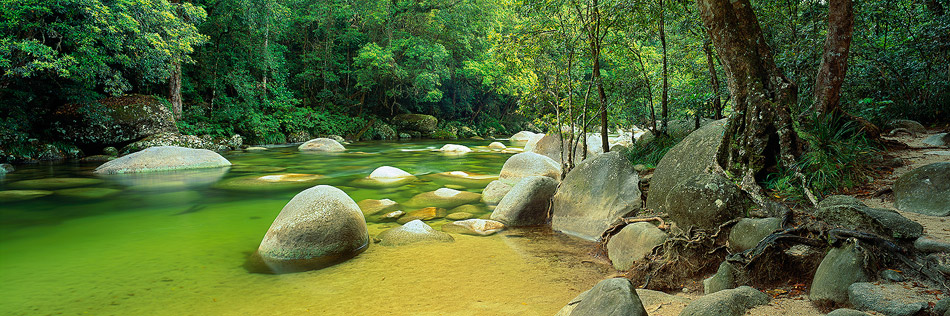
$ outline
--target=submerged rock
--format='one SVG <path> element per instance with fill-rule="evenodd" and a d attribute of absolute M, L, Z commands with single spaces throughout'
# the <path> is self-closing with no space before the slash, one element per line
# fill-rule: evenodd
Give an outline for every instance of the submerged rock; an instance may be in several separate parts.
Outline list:
<path fill-rule="evenodd" d="M 585 161 L 580 164 L 565 177 L 553 198 L 552 229 L 588 240 L 598 240 L 606 229 L 619 218 L 638 211 L 641 205 L 638 174 L 627 159 L 618 152 L 610 152 Z"/>
<path fill-rule="evenodd" d="M 69 189 L 56 190 L 55 194 L 74 198 L 89 199 L 97 199 L 107 197 L 121 192 L 121 190 L 109 188 L 73 188 Z"/>
<path fill-rule="evenodd" d="M 383 212 L 390 212 L 395 210 L 399 208 L 399 204 L 392 200 L 388 199 L 377 200 L 375 199 L 366 199 L 360 201 L 357 203 L 361 211 L 365 217 L 371 216 Z"/>
<path fill-rule="evenodd" d="M 616 270 L 625 271 L 630 269 L 635 262 L 642 260 L 652 253 L 653 248 L 665 242 L 668 237 L 666 233 L 650 223 L 644 222 L 640 222 L 630 224 L 622 228 L 620 232 L 610 238 L 607 244 L 608 257 Z"/>
<path fill-rule="evenodd" d="M 470 219 L 474 217 L 474 214 L 467 212 L 454 212 L 445 216 L 446 219 L 454 221 L 458 221 L 463 220 Z"/>
<path fill-rule="evenodd" d="M 907 212 L 912 212 L 935 216 L 950 216 L 950 162 L 939 162 L 923 166 L 906 173 L 898 178 L 893 186 L 895 200 L 894 204 L 897 209 Z"/>
<path fill-rule="evenodd" d="M 463 171 L 451 171 L 449 172 L 445 172 L 428 175 L 424 177 L 427 178 L 438 184 L 448 184 L 461 185 L 468 188 L 479 188 L 484 187 L 491 182 L 498 179 L 498 176 L 485 174 L 481 174 Z"/>
<path fill-rule="evenodd" d="M 480 219 L 468 219 L 466 220 L 456 221 L 442 225 L 442 231 L 450 233 L 454 233 L 481 236 L 488 236 L 505 229 L 505 225 L 499 221 Z"/>
<path fill-rule="evenodd" d="M 499 179 L 516 181 L 522 178 L 530 176 L 545 176 L 556 180 L 560 180 L 561 170 L 560 164 L 548 157 L 536 153 L 528 152 L 524 152 L 512 156 L 507 159 L 500 172 Z"/>
<path fill-rule="evenodd" d="M 200 169 L 174 170 L 164 171 L 132 173 L 105 175 L 99 176 L 105 179 L 128 187 L 132 190 L 143 191 L 173 191 L 185 189 L 192 189 L 208 187 L 220 181 L 228 171 L 228 168 L 202 168 Z"/>
<path fill-rule="evenodd" d="M 111 161 L 107 162 L 95 169 L 96 174 L 115 174 L 178 170 L 228 167 L 232 164 L 219 154 L 209 150 L 167 146 L 153 147 L 121 157 Z"/>
<path fill-rule="evenodd" d="M 707 229 L 717 228 L 721 224 L 744 214 L 748 202 L 738 187 L 732 182 L 718 175 L 706 174 L 698 174 L 681 181 L 669 191 L 665 209 L 669 213 L 670 219 L 682 228 L 695 227 Z M 651 184 L 657 179 L 655 175 Z"/>
<path fill-rule="evenodd" d="M 368 247 L 369 237 L 364 217 L 357 204 L 341 190 L 331 186 L 321 185 L 300 192 L 282 209 L 265 235 L 257 252 L 270 269 L 277 273 L 302 271 L 320 268 L 348 259 L 362 252 Z"/>
<path fill-rule="evenodd" d="M 253 192 L 286 190 L 307 188 L 317 184 L 325 177 L 321 175 L 311 174 L 300 174 L 292 173 L 286 174 L 254 175 L 227 179 L 218 183 L 213 186 L 218 189 Z"/>
<path fill-rule="evenodd" d="M 748 286 L 743 286 L 735 289 L 724 290 L 695 299 L 680 314 L 680 316 L 737 316 L 744 315 L 748 309 L 756 306 L 768 304 L 769 300 L 769 295 Z"/>
<path fill-rule="evenodd" d="M 427 207 L 421 209 L 409 212 L 405 215 L 399 219 L 399 223 L 403 224 L 416 219 L 426 221 L 434 219 L 441 218 L 445 217 L 447 213 L 446 209 L 442 208 L 434 207 Z"/>
<path fill-rule="evenodd" d="M 376 169 L 367 177 L 362 179 L 358 179 L 352 182 L 354 186 L 375 188 L 396 187 L 418 180 L 415 176 L 407 172 L 397 168 L 388 166 L 383 166 Z"/>
<path fill-rule="evenodd" d="M 398 246 L 416 243 L 429 242 L 453 242 L 454 238 L 450 235 L 446 233 L 437 231 L 432 228 L 420 220 L 413 220 L 399 227 L 389 229 L 380 233 L 377 238 L 381 240 L 380 245 L 385 246 Z"/>
<path fill-rule="evenodd" d="M 326 152 L 342 152 L 347 149 L 337 141 L 332 139 L 326 138 L 317 138 L 308 141 L 297 147 L 299 151 Z"/>
<path fill-rule="evenodd" d="M 814 276 L 809 295 L 811 301 L 821 304 L 831 303 L 836 304 L 842 304 L 848 302 L 848 287 L 852 284 L 858 282 L 865 282 L 869 280 L 869 275 L 865 269 L 865 255 L 855 242 L 851 242 L 839 248 L 834 248 L 829 251 L 821 262 Z"/>
<path fill-rule="evenodd" d="M 400 211 L 395 211 L 384 214 L 379 217 L 379 221 L 383 222 L 387 222 L 396 221 L 400 218 L 406 214 L 406 212 L 399 210 Z"/>
<path fill-rule="evenodd" d="M 42 197 L 47 196 L 53 194 L 53 191 L 37 190 L 5 190 L 0 192 L 0 202 L 12 202 L 28 200 Z"/>
<path fill-rule="evenodd" d="M 414 196 L 404 204 L 411 207 L 431 207 L 451 208 L 466 204 L 469 204 L 480 200 L 481 196 L 480 194 L 446 188 L 441 188 L 435 191 L 423 193 Z"/>
<path fill-rule="evenodd" d="M 14 182 L 9 185 L 11 188 L 22 189 L 58 189 L 78 187 L 94 185 L 104 182 L 104 180 L 92 178 L 46 178 L 42 179 L 25 180 Z"/>
<path fill-rule="evenodd" d="M 557 182 L 549 177 L 541 176 L 529 176 L 521 179 L 504 197 L 493 211 L 490 218 L 512 227 L 541 225 L 546 223 L 548 219 L 548 212 L 551 198 L 554 194 L 557 187 Z"/>
<path fill-rule="evenodd" d="M 638 294 L 634 287 L 627 278 L 611 278 L 597 283 L 593 288 L 580 294 L 557 313 L 558 316 L 648 316 Z"/>

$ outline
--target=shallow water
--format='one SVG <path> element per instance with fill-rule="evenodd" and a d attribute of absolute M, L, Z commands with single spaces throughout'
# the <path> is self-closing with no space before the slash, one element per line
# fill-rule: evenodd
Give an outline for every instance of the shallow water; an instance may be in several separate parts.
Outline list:
<path fill-rule="evenodd" d="M 103 183 L 84 186 L 121 190 L 105 197 L 79 198 L 63 192 L 27 201 L 0 203 L 0 313 L 7 315 L 272 315 L 551 315 L 580 292 L 592 286 L 603 275 L 603 266 L 583 261 L 593 246 L 543 229 L 509 230 L 486 238 L 455 234 L 456 242 L 389 247 L 372 244 L 367 251 L 350 260 L 321 270 L 281 275 L 253 274 L 241 267 L 283 206 L 301 189 L 236 191 L 219 188 L 222 181 L 243 176 L 289 173 L 317 174 L 326 176 L 317 183 L 334 185 L 346 191 L 354 200 L 388 198 L 402 203 L 415 194 L 436 190 L 446 183 L 426 180 L 428 174 L 457 170 L 497 175 L 509 154 L 487 151 L 488 141 L 457 141 L 479 151 L 459 156 L 448 156 L 430 150 L 444 143 L 424 140 L 420 142 L 351 144 L 344 154 L 309 154 L 297 152 L 295 147 L 282 147 L 260 152 L 233 152 L 224 155 L 235 165 L 230 170 L 145 177 L 107 177 Z M 0 180 L 0 190 L 17 188 L 17 181 L 57 177 L 93 178 L 94 165 L 65 164 L 48 166 L 23 166 Z M 369 189 L 350 186 L 353 180 L 367 176 L 374 168 L 385 165 L 397 167 L 419 176 L 423 181 L 388 189 Z M 370 222 L 367 227 L 372 235 L 399 224 Z M 446 219 L 427 222 L 438 230 Z M 479 192 L 483 187 L 470 187 L 465 190 Z"/>

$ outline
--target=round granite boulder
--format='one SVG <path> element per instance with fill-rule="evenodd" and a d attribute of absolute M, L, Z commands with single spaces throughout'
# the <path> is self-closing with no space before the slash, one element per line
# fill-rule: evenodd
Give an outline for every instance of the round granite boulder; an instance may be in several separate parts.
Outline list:
<path fill-rule="evenodd" d="M 153 147 L 121 157 L 103 164 L 94 170 L 96 174 L 115 174 L 178 170 L 228 167 L 232 164 L 219 154 L 210 150 L 168 146 Z"/>
<path fill-rule="evenodd" d="M 337 141 L 329 138 L 316 138 L 308 141 L 298 146 L 298 151 L 323 152 L 342 152 L 346 150 L 344 146 Z"/>
<path fill-rule="evenodd" d="M 378 188 L 395 187 L 403 185 L 418 180 L 415 176 L 407 172 L 397 168 L 389 166 L 383 166 L 376 169 L 366 178 L 358 179 L 353 181 L 352 185 L 360 187 Z"/>
<path fill-rule="evenodd" d="M 512 156 L 508 158 L 503 166 L 499 176 L 500 179 L 504 179 L 517 181 L 522 178 L 530 176 L 545 176 L 556 180 L 560 180 L 561 168 L 560 164 L 554 160 L 546 156 L 531 152 L 524 152 Z"/>
<path fill-rule="evenodd" d="M 918 213 L 934 216 L 950 216 L 950 162 L 939 162 L 923 166 L 906 173 L 898 178 L 893 187 L 896 208 L 903 211 Z"/>
<path fill-rule="evenodd" d="M 684 229 L 692 226 L 707 229 L 715 228 L 725 222 L 741 216 L 747 206 L 747 201 L 738 186 L 721 176 L 708 174 L 699 174 L 686 179 L 672 188 L 667 196 L 666 208 L 672 221 Z"/>
<path fill-rule="evenodd" d="M 282 209 L 265 235 L 258 249 L 258 253 L 268 267 L 275 273 L 295 272 L 316 269 L 337 263 L 352 257 L 364 251 L 369 246 L 369 237 L 364 217 L 358 205 L 345 192 L 332 186 L 320 185 L 300 192 Z"/>

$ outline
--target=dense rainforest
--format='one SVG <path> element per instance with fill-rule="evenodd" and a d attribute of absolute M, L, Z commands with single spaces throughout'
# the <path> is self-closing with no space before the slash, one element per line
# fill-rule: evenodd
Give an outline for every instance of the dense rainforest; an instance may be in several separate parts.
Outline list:
<path fill-rule="evenodd" d="M 29 152 L 20 145 L 39 141 L 61 144 L 57 114 L 68 109 L 80 116 L 95 117 L 107 97 L 126 95 L 153 95 L 174 113 L 182 134 L 221 136 L 242 135 L 248 143 L 285 143 L 291 135 L 353 135 L 371 123 L 405 113 L 431 114 L 444 125 L 469 126 L 479 134 L 509 135 L 523 129 L 551 130 L 560 125 L 619 127 L 641 126 L 665 131 L 667 121 L 723 117 L 732 112 L 737 101 L 728 88 L 727 63 L 693 1 L 645 1 L 395 0 L 387 1 L 207 0 L 185 1 L 143 0 L 2 0 L 0 50 L 0 146 L 8 152 Z M 950 113 L 950 19 L 946 0 L 908 1 L 881 0 L 853 3 L 843 71 L 834 97 L 845 112 L 882 126 L 892 119 L 906 118 L 928 123 L 946 121 Z M 828 33 L 836 30 L 826 1 L 756 1 L 751 4 L 775 67 L 796 87 L 789 114 L 799 122 L 814 120 L 815 89 Z"/>

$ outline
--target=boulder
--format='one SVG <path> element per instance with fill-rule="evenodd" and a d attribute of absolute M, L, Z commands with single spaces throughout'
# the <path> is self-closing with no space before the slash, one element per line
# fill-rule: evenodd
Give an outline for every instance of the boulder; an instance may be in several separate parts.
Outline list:
<path fill-rule="evenodd" d="M 681 181 L 668 192 L 665 209 L 668 213 L 672 221 L 682 228 L 695 227 L 706 229 L 716 228 L 721 224 L 744 214 L 747 207 L 748 201 L 739 188 L 732 182 L 718 175 L 708 174 L 696 174 Z M 651 189 L 657 178 L 657 174 L 655 172 L 651 183 Z M 653 198 L 651 190 L 649 198 Z"/>
<path fill-rule="evenodd" d="M 537 147 L 537 143 L 547 134 L 535 134 L 530 136 L 524 146 L 524 151 L 528 151 L 529 152 L 533 150 Z"/>
<path fill-rule="evenodd" d="M 768 295 L 762 292 L 748 286 L 744 286 L 734 289 L 724 290 L 695 299 L 678 315 L 683 316 L 737 316 L 744 315 L 748 309 L 756 306 L 768 304 L 770 299 Z"/>
<path fill-rule="evenodd" d="M 171 146 L 198 149 L 205 149 L 215 151 L 225 151 L 238 148 L 229 145 L 230 140 L 221 138 L 216 139 L 208 135 L 200 136 L 188 135 L 184 135 L 173 132 L 166 132 L 152 135 L 127 145 L 122 148 L 121 152 L 126 154 L 140 151 L 152 147 Z"/>
<path fill-rule="evenodd" d="M 506 181 L 500 180 L 496 180 L 491 182 L 486 186 L 482 192 L 482 196 L 481 201 L 488 205 L 497 205 L 503 198 L 512 188 L 512 185 Z"/>
<path fill-rule="evenodd" d="M 757 219 L 749 218 L 744 218 L 734 225 L 729 234 L 728 244 L 731 252 L 736 253 L 744 251 L 753 248 L 764 238 L 776 231 L 782 228 L 782 219 L 778 218 L 761 218 Z"/>
<path fill-rule="evenodd" d="M 228 172 L 229 168 L 202 168 L 198 169 L 192 169 L 152 172 L 141 172 L 118 174 L 102 175 L 103 178 L 127 187 L 132 190 L 139 191 L 179 191 L 189 189 L 199 189 L 208 187 L 220 182 L 224 175 Z M 157 204 L 172 203 L 180 203 L 180 201 L 165 201 L 155 198 Z M 156 196 L 160 194 L 150 193 Z"/>
<path fill-rule="evenodd" d="M 505 145 L 499 142 L 491 142 L 488 147 L 491 149 L 496 150 L 503 150 L 507 148 Z"/>
<path fill-rule="evenodd" d="M 530 176 L 545 176 L 556 180 L 560 180 L 561 169 L 561 165 L 557 162 L 550 158 L 536 153 L 528 152 L 523 152 L 512 156 L 507 159 L 500 172 L 499 178 L 516 181 L 522 178 Z"/>
<path fill-rule="evenodd" d="M 381 140 L 395 140 L 399 138 L 395 130 L 390 126 L 378 120 L 373 126 L 374 136 L 371 138 Z"/>
<path fill-rule="evenodd" d="M 353 181 L 352 185 L 360 187 L 381 188 L 402 186 L 403 185 L 418 180 L 415 176 L 407 172 L 397 168 L 388 166 L 377 167 L 367 178 L 358 179 Z"/>
<path fill-rule="evenodd" d="M 528 131 L 520 131 L 509 138 L 510 141 L 515 142 L 521 142 L 525 143 L 529 141 L 533 136 L 538 134 Z"/>
<path fill-rule="evenodd" d="M 436 130 L 439 121 L 434 116 L 421 114 L 401 114 L 394 117 L 392 121 L 397 130 L 405 132 L 417 132 L 426 137 Z"/>
<path fill-rule="evenodd" d="M 15 169 L 12 165 L 4 163 L 5 164 L 0 164 L 0 174 L 4 174 L 9 173 L 14 171 Z"/>
<path fill-rule="evenodd" d="M 565 138 L 563 141 L 563 146 L 559 135 L 554 134 L 543 135 L 529 150 L 528 145 L 533 144 L 530 142 L 526 145 L 525 150 L 527 152 L 533 152 L 550 158 L 560 165 L 562 161 L 562 147 L 568 147 L 569 143 L 569 139 Z M 576 165 L 583 160 L 583 144 L 578 144 L 574 151 L 574 156 L 573 160 Z M 569 153 L 565 151 L 564 156 L 565 160 L 568 157 Z M 591 158 L 590 154 L 587 158 Z"/>
<path fill-rule="evenodd" d="M 286 141 L 289 143 L 301 143 L 306 142 L 311 139 L 313 139 L 313 138 L 309 132 L 305 131 L 295 131 L 295 132 L 288 133 L 286 137 Z"/>
<path fill-rule="evenodd" d="M 474 203 L 481 199 L 481 194 L 445 188 L 441 188 L 435 191 L 423 193 L 413 196 L 409 201 L 404 204 L 410 207 L 432 207 L 451 208 L 466 204 Z"/>
<path fill-rule="evenodd" d="M 258 254 L 271 270 L 278 273 L 302 271 L 325 267 L 350 258 L 364 251 L 369 246 L 369 237 L 364 217 L 357 204 L 345 192 L 332 186 L 320 185 L 308 189 L 301 192 L 285 205 L 265 235 L 258 249 Z"/>
<path fill-rule="evenodd" d="M 445 172 L 426 175 L 425 177 L 437 184 L 448 185 L 459 185 L 468 188 L 482 188 L 491 182 L 498 179 L 498 176 L 494 175 L 482 174 L 463 171 L 451 171 L 449 172 Z"/>
<path fill-rule="evenodd" d="M 419 220 L 426 221 L 445 217 L 447 213 L 447 210 L 443 208 L 433 207 L 424 208 L 409 212 L 404 216 L 400 218 L 399 223 L 406 223 L 410 221 L 418 219 Z"/>
<path fill-rule="evenodd" d="M 650 189 L 645 208 L 657 211 L 666 211 L 667 198 L 674 186 L 683 180 L 699 174 L 705 174 L 705 170 L 715 162 L 715 156 L 722 139 L 726 119 L 706 125 L 690 134 L 666 153 L 657 165 L 650 183 Z M 638 144 L 643 141 L 642 136 Z"/>
<path fill-rule="evenodd" d="M 153 147 L 109 161 L 95 169 L 96 174 L 111 174 L 134 173 L 176 170 L 229 167 L 231 163 L 219 154 L 209 150 L 167 146 Z"/>
<path fill-rule="evenodd" d="M 437 231 L 432 228 L 420 220 L 413 220 L 399 227 L 389 229 L 382 232 L 376 237 L 380 240 L 380 245 L 385 246 L 399 246 L 416 243 L 437 242 L 454 242 L 454 238 L 450 235 L 446 233 Z"/>
<path fill-rule="evenodd" d="M 820 263 L 812 282 L 809 297 L 811 301 L 821 304 L 843 304 L 848 302 L 848 287 L 852 284 L 858 282 L 865 282 L 870 279 L 865 267 L 865 255 L 862 249 L 854 242 L 849 242 L 841 247 L 831 249 Z"/>
<path fill-rule="evenodd" d="M 446 219 L 454 221 L 458 221 L 470 219 L 476 216 L 472 213 L 466 212 L 452 212 L 445 216 Z M 455 210 L 454 208 L 453 211 Z"/>
<path fill-rule="evenodd" d="M 655 247 L 664 243 L 668 237 L 666 233 L 650 223 L 644 222 L 639 222 L 627 225 L 618 233 L 610 238 L 607 244 L 608 257 L 616 270 L 625 271 L 630 269 L 636 261 L 640 261 L 650 255 Z"/>
<path fill-rule="evenodd" d="M 923 166 L 906 173 L 898 178 L 892 187 L 895 199 L 895 207 L 902 211 L 919 213 L 934 216 L 950 216 L 950 162 L 939 162 Z"/>
<path fill-rule="evenodd" d="M 504 229 L 505 225 L 499 221 L 480 219 L 468 219 L 466 220 L 456 221 L 444 224 L 442 227 L 442 231 L 450 233 L 464 234 L 468 235 L 485 236 L 491 235 Z"/>
<path fill-rule="evenodd" d="M 894 210 L 870 208 L 855 198 L 848 196 L 830 196 L 819 203 L 818 208 L 814 215 L 818 218 L 828 223 L 836 226 L 854 230 L 864 231 L 884 236 L 901 239 L 915 239 L 921 236 L 923 232 L 923 226 L 916 222 L 904 217 Z"/>
<path fill-rule="evenodd" d="M 852 283 L 848 288 L 848 293 L 849 301 L 856 309 L 868 311 L 874 311 L 889 316 L 911 316 L 916 315 L 921 311 L 928 307 L 927 301 L 919 302 L 906 302 L 890 295 L 886 286 L 875 286 L 874 284 L 865 282 Z"/>
<path fill-rule="evenodd" d="M 582 293 L 570 302 L 556 315 L 560 316 L 647 316 L 647 314 L 637 292 L 628 279 L 622 278 L 612 278 L 598 282 L 592 289 Z"/>
<path fill-rule="evenodd" d="M 167 106 L 157 97 L 142 95 L 125 95 L 116 97 L 109 97 L 88 105 L 74 104 L 68 104 L 55 111 L 53 126 L 47 130 L 63 141 L 76 144 L 85 148 L 95 147 L 102 148 L 110 145 L 114 146 L 124 144 L 144 138 L 151 135 L 166 133 L 179 133 L 173 115 Z"/>
<path fill-rule="evenodd" d="M 308 141 L 300 145 L 298 148 L 299 151 L 317 152 L 341 152 L 346 150 L 345 147 L 335 140 L 327 138 L 317 138 Z"/>
<path fill-rule="evenodd" d="M 258 192 L 292 190 L 297 190 L 311 187 L 317 184 L 325 177 L 321 175 L 288 173 L 290 174 L 280 174 L 254 175 L 231 178 L 214 184 L 214 188 L 233 191 Z"/>
<path fill-rule="evenodd" d="M 579 164 L 565 177 L 553 198 L 552 229 L 587 240 L 598 240 L 606 229 L 619 218 L 635 212 L 641 208 L 641 197 L 638 174 L 626 157 L 617 152 L 610 152 L 595 157 Z"/>
<path fill-rule="evenodd" d="M 923 140 L 923 143 L 931 146 L 944 147 L 950 147 L 950 133 L 941 133 L 932 135 Z"/>
<path fill-rule="evenodd" d="M 504 197 L 493 211 L 490 218 L 512 227 L 541 225 L 546 223 L 551 198 L 554 194 L 557 187 L 557 182 L 549 177 L 541 176 L 529 176 L 521 179 Z"/>
<path fill-rule="evenodd" d="M 380 213 L 386 213 L 394 211 L 399 208 L 399 204 L 392 200 L 388 199 L 377 200 L 375 199 L 365 199 L 358 202 L 357 204 L 365 218 Z"/>
<path fill-rule="evenodd" d="M 50 195 L 55 192 L 43 190 L 4 190 L 0 192 L 0 202 L 12 202 L 28 200 L 42 197 Z"/>
<path fill-rule="evenodd" d="M 838 309 L 837 309 L 825 315 L 828 316 L 869 316 L 869 314 L 859 311 L 851 309 L 844 308 Z"/>
<path fill-rule="evenodd" d="M 725 290 L 736 288 L 736 272 L 732 264 L 724 261 L 719 267 L 716 274 L 708 278 L 703 280 L 704 294 L 706 295 Z"/>
<path fill-rule="evenodd" d="M 950 253 L 950 243 L 945 242 L 931 238 L 927 237 L 921 237 L 916 239 L 914 243 L 914 248 L 918 251 L 924 253 L 937 253 L 941 252 Z"/>
<path fill-rule="evenodd" d="M 927 129 L 920 123 L 916 121 L 903 119 L 897 119 L 899 120 L 894 120 L 888 123 L 887 126 L 893 129 L 902 128 L 906 129 L 917 134 L 923 134 L 927 133 Z"/>
<path fill-rule="evenodd" d="M 405 211 L 398 210 L 400 211 L 395 211 L 384 214 L 380 216 L 378 220 L 381 222 L 389 222 L 396 221 L 407 213 L 403 212 Z"/>
<path fill-rule="evenodd" d="M 471 149 L 466 146 L 462 145 L 452 144 L 447 144 L 442 147 L 438 150 L 444 153 L 450 153 L 459 154 L 468 153 L 472 151 Z"/>
<path fill-rule="evenodd" d="M 46 189 L 44 190 L 71 188 L 94 185 L 104 182 L 103 180 L 94 178 L 45 178 L 41 179 L 24 180 L 11 183 L 9 188 L 22 189 Z"/>

